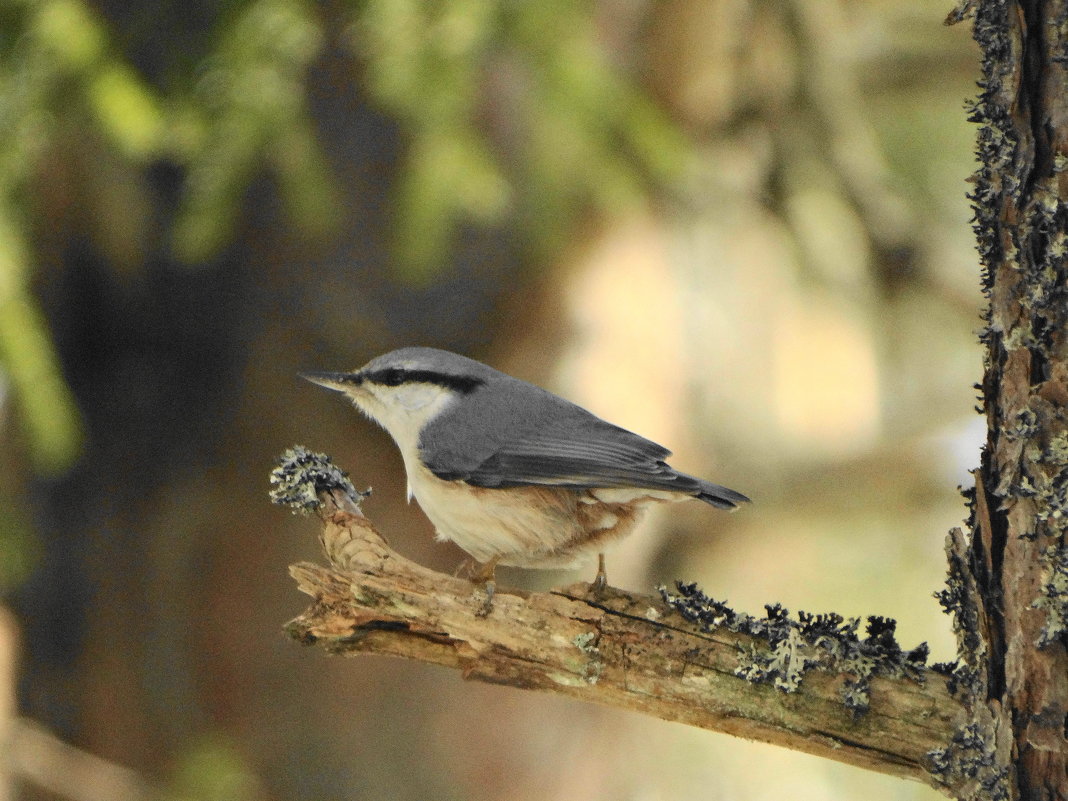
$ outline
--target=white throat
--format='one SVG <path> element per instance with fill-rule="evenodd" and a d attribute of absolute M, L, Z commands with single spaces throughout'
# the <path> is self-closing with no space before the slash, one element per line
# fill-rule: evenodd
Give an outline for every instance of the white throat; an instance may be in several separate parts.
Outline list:
<path fill-rule="evenodd" d="M 411 480 L 421 463 L 418 456 L 419 437 L 425 425 L 446 409 L 457 397 L 454 391 L 434 384 L 417 383 L 398 387 L 371 386 L 358 394 L 351 395 L 354 405 L 385 429 L 395 441 L 402 455 L 409 481 L 408 495 L 410 500 L 412 496 Z"/>

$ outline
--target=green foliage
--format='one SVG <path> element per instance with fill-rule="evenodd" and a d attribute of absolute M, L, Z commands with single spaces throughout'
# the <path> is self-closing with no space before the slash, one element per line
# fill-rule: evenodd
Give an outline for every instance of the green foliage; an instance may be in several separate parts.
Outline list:
<path fill-rule="evenodd" d="M 405 277 L 425 281 L 448 252 L 449 237 L 461 223 L 499 223 L 507 215 L 520 221 L 519 231 L 535 254 L 547 252 L 569 228 L 564 222 L 589 203 L 613 212 L 639 199 L 649 182 L 666 181 L 681 168 L 686 148 L 682 136 L 634 84 L 619 72 L 596 32 L 590 3 L 574 0 L 532 3 L 474 0 L 452 0 L 431 4 L 410 0 L 373 0 L 358 4 L 349 45 L 365 63 L 367 86 L 375 98 L 403 122 L 409 141 L 407 160 L 398 193 L 397 261 Z"/>
<path fill-rule="evenodd" d="M 105 24 L 81 0 L 23 0 L 7 8 L 15 32 L 4 43 L 2 76 L 5 110 L 0 148 L 5 161 L 25 144 L 25 134 L 32 129 L 35 155 L 43 157 L 56 129 L 75 115 L 86 114 L 83 124 L 89 124 L 125 157 L 142 163 L 159 152 L 163 139 L 164 119 L 158 96 L 122 58 L 112 52 Z M 23 175 L 3 177 L 24 179 L 37 167 L 37 159 L 22 161 Z M 13 188 L 7 180 L 3 189 Z"/>
<path fill-rule="evenodd" d="M 40 544 L 34 535 L 29 520 L 22 514 L 16 499 L 0 494 L 0 593 L 5 593 L 20 584 L 30 573 L 40 556 Z"/>
<path fill-rule="evenodd" d="M 244 5 L 222 31 L 217 49 L 203 61 L 204 68 L 192 96 L 181 101 L 184 137 L 178 159 L 189 166 L 184 203 L 174 234 L 174 247 L 180 258 L 193 263 L 211 257 L 230 240 L 242 197 L 250 180 L 266 164 L 273 168 L 288 210 L 301 231 L 323 235 L 336 224 L 338 202 L 325 160 L 316 142 L 305 99 L 304 81 L 308 68 L 321 51 L 323 35 L 309 4 L 292 0 L 258 0 Z"/>
<path fill-rule="evenodd" d="M 41 472 L 54 473 L 66 468 L 74 461 L 81 439 L 77 409 L 62 377 L 43 317 L 27 289 L 26 280 L 29 263 L 28 253 L 20 227 L 10 209 L 0 201 L 0 363 L 8 374 L 20 400 L 21 420 L 30 440 L 32 461 Z"/>
<path fill-rule="evenodd" d="M 56 472 L 70 465 L 78 453 L 81 436 L 77 409 L 61 375 L 47 325 L 27 287 L 33 264 L 26 219 L 38 175 L 73 116 L 83 125 L 93 125 L 102 138 L 123 157 L 142 162 L 157 149 L 163 128 L 158 102 L 149 88 L 122 61 L 108 54 L 106 31 L 101 21 L 79 0 L 25 1 L 4 6 L 0 20 L 8 33 L 0 42 L 0 361 L 15 386 L 23 428 L 28 432 L 33 463 L 43 472 Z"/>
<path fill-rule="evenodd" d="M 257 779 L 244 758 L 226 737 L 217 734 L 204 736 L 190 745 L 180 757 L 168 788 L 167 797 L 190 799 L 198 801 L 240 801 L 263 795 Z"/>
<path fill-rule="evenodd" d="M 453 235 L 459 226 L 513 224 L 533 256 L 546 256 L 567 232 L 577 212 L 590 206 L 612 211 L 639 200 L 646 185 L 674 175 L 686 149 L 676 129 L 613 63 L 594 25 L 592 4 L 576 0 L 518 4 L 501 0 L 367 0 L 332 9 L 307 0 L 246 0 L 224 4 L 200 55 L 180 63 L 188 75 L 168 75 L 166 92 L 139 73 L 118 43 L 137 51 L 144 27 L 118 32 L 84 0 L 2 0 L 0 15 L 0 357 L 14 384 L 33 453 L 41 469 L 60 470 L 76 457 L 80 437 L 77 411 L 65 387 L 42 315 L 27 289 L 34 262 L 27 222 L 39 210 L 43 171 L 83 176 L 95 241 L 117 267 L 141 264 L 146 241 L 170 241 L 175 256 L 191 265 L 213 257 L 231 240 L 248 185 L 265 170 L 272 173 L 295 229 L 318 238 L 337 228 L 340 204 L 306 99 L 307 72 L 323 54 L 328 33 L 340 25 L 372 98 L 401 122 L 407 141 L 405 162 L 396 184 L 395 260 L 400 278 L 426 282 L 447 259 Z M 159 160 L 183 166 L 187 179 L 174 229 L 154 236 L 143 167 Z M 153 41 L 189 41 L 153 32 Z M 159 25 L 175 19 L 175 14 L 160 13 Z"/>

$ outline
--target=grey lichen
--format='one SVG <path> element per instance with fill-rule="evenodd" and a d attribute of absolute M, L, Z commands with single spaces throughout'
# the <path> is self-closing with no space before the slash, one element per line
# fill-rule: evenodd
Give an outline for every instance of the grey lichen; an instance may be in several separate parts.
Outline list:
<path fill-rule="evenodd" d="M 1068 548 L 1059 543 L 1044 548 L 1041 555 L 1043 578 L 1039 596 L 1031 606 L 1045 611 L 1046 617 L 1037 645 L 1044 648 L 1057 641 L 1068 640 Z"/>
<path fill-rule="evenodd" d="M 1003 801 L 1010 797 L 1007 768 L 999 765 L 993 744 L 996 738 L 991 719 L 984 717 L 983 722 L 973 721 L 959 727 L 947 747 L 928 752 L 929 770 L 948 787 L 953 789 L 953 797 L 978 801 Z"/>
<path fill-rule="evenodd" d="M 574 637 L 571 642 L 591 659 L 583 665 L 582 672 L 583 679 L 589 684 L 596 684 L 602 674 L 604 666 L 598 646 L 599 636 L 596 632 L 585 632 Z"/>
<path fill-rule="evenodd" d="M 575 636 L 571 642 L 582 651 L 587 654 L 596 653 L 597 649 L 594 644 L 598 638 L 596 632 L 586 632 Z"/>
<path fill-rule="evenodd" d="M 1045 458 L 1050 463 L 1057 466 L 1068 466 L 1068 432 L 1062 431 L 1052 437 L 1046 448 Z"/>
<path fill-rule="evenodd" d="M 1051 533 L 1061 534 L 1068 530 L 1068 486 L 1045 484 L 1039 494 L 1040 501 L 1035 514 L 1036 518 L 1044 524 Z"/>
<path fill-rule="evenodd" d="M 329 457 L 324 454 L 313 452 L 299 444 L 285 451 L 270 475 L 271 490 L 269 494 L 273 503 L 289 507 L 294 513 L 307 514 L 318 509 L 321 505 L 318 494 L 336 489 L 342 490 L 356 504 L 370 494 L 370 489 L 362 493 L 355 490 L 346 473 L 332 463 Z"/>
<path fill-rule="evenodd" d="M 694 585 L 677 582 L 675 594 L 659 587 L 663 599 L 685 618 L 710 631 L 718 627 L 749 635 L 767 644 L 753 643 L 741 650 L 735 674 L 753 683 L 768 683 L 785 692 L 794 692 L 800 687 L 805 674 L 813 668 L 846 675 L 841 692 L 843 703 L 857 717 L 867 711 L 870 703 L 870 682 L 875 676 L 907 678 L 922 684 L 928 651 L 926 642 L 908 652 L 901 649 L 894 637 L 896 622 L 887 618 L 869 616 L 864 637 L 858 635 L 860 618 L 846 619 L 835 613 L 818 615 L 801 612 L 794 618 L 779 604 L 766 606 L 766 616 L 756 617 L 730 609 L 725 603 L 709 598 Z"/>
<path fill-rule="evenodd" d="M 944 612 L 952 617 L 952 628 L 957 640 L 958 662 L 947 670 L 959 679 L 963 678 L 961 666 L 968 666 L 972 669 L 968 674 L 969 681 L 979 677 L 978 666 L 982 665 L 986 652 L 986 647 L 979 633 L 979 612 L 975 602 L 977 595 L 976 580 L 968 561 L 968 545 L 963 531 L 958 528 L 950 531 L 946 539 L 945 547 L 948 563 L 946 587 L 934 594 Z M 971 516 L 975 516 L 975 488 L 970 488 L 962 492 L 969 507 Z M 984 686 L 967 687 L 976 694 L 986 691 Z"/>
<path fill-rule="evenodd" d="M 1009 238 L 1003 237 L 997 198 L 1004 192 L 1016 193 L 1023 184 L 1015 158 L 1019 143 L 1011 115 L 1000 99 L 1007 94 L 1005 83 L 1012 80 L 1010 65 L 1014 63 L 1015 44 L 1007 20 L 1010 11 L 1005 3 L 976 4 L 974 37 L 981 47 L 983 55 L 981 93 L 968 110 L 968 121 L 979 124 L 976 153 L 979 166 L 975 175 L 970 199 L 974 209 L 974 229 L 983 272 L 983 291 L 988 295 L 993 286 L 991 266 L 1000 263 L 1006 250 L 1016 246 Z M 983 329 L 982 340 L 987 343 L 995 332 L 993 327 Z M 987 322 L 991 322 L 989 305 L 983 314 Z"/>
<path fill-rule="evenodd" d="M 1026 408 L 1016 413 L 1013 424 L 1007 427 L 1004 432 L 1004 436 L 1009 440 L 1024 439 L 1029 439 L 1033 437 L 1039 429 L 1039 420 L 1037 415 L 1032 409 Z"/>

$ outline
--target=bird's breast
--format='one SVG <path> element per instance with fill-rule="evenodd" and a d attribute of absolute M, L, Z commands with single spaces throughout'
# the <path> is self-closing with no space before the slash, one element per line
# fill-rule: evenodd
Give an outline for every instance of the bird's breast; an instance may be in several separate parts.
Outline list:
<path fill-rule="evenodd" d="M 606 545 L 630 532 L 651 497 L 630 497 L 624 502 L 605 502 L 588 491 L 553 487 L 531 486 L 508 488 L 478 488 L 461 481 L 444 481 L 422 466 L 407 466 L 410 491 L 434 526 L 439 539 L 452 541 L 481 563 L 497 557 L 501 564 L 523 567 L 575 567 L 604 549 Z"/>

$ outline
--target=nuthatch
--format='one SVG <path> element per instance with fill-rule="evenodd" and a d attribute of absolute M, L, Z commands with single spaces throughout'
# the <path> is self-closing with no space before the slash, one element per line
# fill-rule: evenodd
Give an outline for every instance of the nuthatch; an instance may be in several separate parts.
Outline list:
<path fill-rule="evenodd" d="M 359 410 L 382 426 L 396 442 L 407 472 L 409 502 L 414 496 L 434 526 L 439 540 L 451 540 L 482 564 L 476 577 L 492 600 L 494 570 L 498 564 L 530 568 L 570 568 L 598 554 L 597 588 L 605 587 L 604 552 L 607 545 L 630 533 L 644 508 L 656 503 L 696 498 L 724 510 L 749 500 L 744 494 L 675 470 L 664 462 L 670 450 L 605 421 L 563 398 L 469 358 L 438 349 L 410 346 L 379 356 L 355 372 L 323 372 L 302 374 L 308 380 L 347 395 Z"/>

